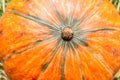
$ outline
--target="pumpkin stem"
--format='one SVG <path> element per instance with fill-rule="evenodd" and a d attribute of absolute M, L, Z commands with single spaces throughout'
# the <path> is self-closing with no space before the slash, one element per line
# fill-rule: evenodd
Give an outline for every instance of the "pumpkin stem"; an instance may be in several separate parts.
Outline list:
<path fill-rule="evenodd" d="M 71 28 L 70 27 L 66 27 L 64 28 L 63 28 L 62 32 L 62 36 L 63 40 L 69 41 L 70 40 L 73 38 L 73 32 Z"/>

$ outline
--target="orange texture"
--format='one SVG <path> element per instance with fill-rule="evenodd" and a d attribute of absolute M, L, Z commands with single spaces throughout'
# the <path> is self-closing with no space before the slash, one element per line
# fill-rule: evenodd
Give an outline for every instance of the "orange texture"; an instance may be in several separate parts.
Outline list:
<path fill-rule="evenodd" d="M 112 80 L 114 75 L 120 67 L 120 16 L 117 12 L 113 5 L 107 0 L 12 0 L 8 5 L 4 14 L 0 20 L 0 59 L 2 60 L 5 71 L 8 76 L 11 80 Z M 62 36 L 61 31 L 66 27 L 70 27 L 73 32 L 73 37 L 70 41 L 65 40 L 60 36 Z"/>

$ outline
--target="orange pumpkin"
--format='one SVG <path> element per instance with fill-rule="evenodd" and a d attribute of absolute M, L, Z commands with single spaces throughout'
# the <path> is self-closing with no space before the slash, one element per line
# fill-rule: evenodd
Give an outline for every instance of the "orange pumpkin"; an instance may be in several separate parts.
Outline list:
<path fill-rule="evenodd" d="M 114 75 L 120 67 L 120 17 L 119 15 L 111 3 L 107 0 L 12 0 L 10 4 L 7 6 L 6 13 L 2 17 L 0 21 L 0 58 L 2 59 L 4 68 L 6 73 L 11 80 L 112 80 Z"/>

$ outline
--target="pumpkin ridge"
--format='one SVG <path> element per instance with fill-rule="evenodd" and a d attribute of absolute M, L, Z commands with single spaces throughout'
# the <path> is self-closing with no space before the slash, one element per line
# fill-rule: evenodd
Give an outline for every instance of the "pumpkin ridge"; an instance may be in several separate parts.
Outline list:
<path fill-rule="evenodd" d="M 68 17 L 66 21 L 68 21 L 66 23 L 68 24 L 65 26 L 70 26 L 72 29 L 72 25 L 74 22 L 73 21 L 74 19 L 72 15 L 72 10 L 68 15 Z"/>
<path fill-rule="evenodd" d="M 99 51 L 100 55 L 102 57 L 102 59 L 101 58 L 99 58 L 99 55 L 95 55 L 95 53 L 97 54 L 95 51 L 95 50 L 93 50 L 94 51 L 94 54 L 95 56 L 98 57 L 98 58 L 95 58 L 98 59 L 98 61 L 100 61 L 103 62 L 103 64 L 106 64 L 104 65 L 104 68 L 105 66 L 110 68 L 107 69 L 113 74 L 113 77 L 116 71 L 114 67 L 116 65 L 120 68 L 119 64 L 113 64 L 113 63 L 110 63 L 110 61 L 109 61 L 110 59 L 109 58 L 111 58 L 111 60 L 113 59 L 113 62 L 115 62 L 116 60 L 113 59 L 113 58 L 115 58 L 115 54 L 119 54 L 115 52 L 114 54 L 113 51 L 114 51 L 114 47 L 113 48 L 111 46 L 112 50 L 110 49 L 109 50 L 106 49 L 104 50 L 104 48 L 102 48 L 102 45 L 104 45 L 104 44 L 98 43 L 98 45 L 97 45 L 99 48 L 103 49 L 103 51 Z M 120 41 L 116 39 L 110 39 L 110 37 L 106 38 L 105 37 L 100 37 L 104 42 L 106 39 L 109 39 L 108 42 L 105 43 L 111 43 L 112 45 L 113 43 L 116 44 L 117 41 Z M 91 48 L 91 51 L 92 51 L 92 48 Z M 99 38 L 97 38 L 99 40 Z M 111 40 L 110 42 L 109 40 Z M 119 45 L 118 43 L 117 45 Z M 111 42 L 114 41 L 114 42 Z M 109 51 L 110 50 L 110 52 Z M 114 42 L 115 42 L 115 43 Z M 119 42 L 118 42 L 119 43 Z M 114 45 L 113 45 L 114 46 Z M 106 57 L 107 56 L 107 57 Z"/>
<path fill-rule="evenodd" d="M 81 48 L 86 50 L 85 53 L 86 53 L 90 52 L 88 53 L 90 54 L 92 59 L 99 65 L 96 66 L 99 66 L 101 70 L 104 69 L 106 69 L 106 72 L 104 73 L 108 73 L 110 74 L 108 75 L 113 77 L 114 74 L 112 69 L 110 69 L 110 67 L 101 62 L 103 61 L 100 61 L 100 58 L 99 60 L 97 56 L 96 58 L 97 53 L 93 52 L 95 51 L 88 47 L 81 47 Z M 90 56 L 88 55 L 82 55 L 83 57 L 86 56 L 87 59 L 87 56 Z M 80 52 L 79 48 L 78 51 L 79 52 Z M 107 76 L 106 76 L 105 80 L 106 80 Z M 92 73 L 90 72 L 89 70 L 90 74 Z M 85 75 L 84 72 L 83 75 Z M 96 80 L 98 78 L 94 79 Z M 87 63 L 89 64 L 91 63 Z M 81 68 L 83 68 L 82 66 Z M 101 76 L 103 76 L 102 74 Z M 80 47 L 80 46 L 79 45 L 79 47 Z M 88 51 L 89 52 L 87 52 L 87 51 Z M 89 60 L 89 59 L 88 58 L 88 60 Z M 81 63 L 81 62 L 80 61 L 80 63 Z M 91 65 L 89 65 L 89 66 L 90 66 Z M 94 72 L 93 71 L 93 73 L 94 73 Z M 94 75 L 93 74 L 93 76 L 94 76 Z M 99 76 L 100 76 L 100 75 L 99 74 Z M 102 79 L 103 79 L 103 78 L 102 77 Z"/>
<path fill-rule="evenodd" d="M 25 18 L 33 21 L 44 26 L 46 26 L 53 30 L 58 30 L 56 25 L 53 25 L 48 22 L 45 21 L 37 17 L 33 16 L 29 14 L 28 15 L 20 13 L 14 10 L 11 10 L 10 12 L 17 15 Z"/>
<path fill-rule="evenodd" d="M 17 54 L 21 54 L 21 53 L 30 49 L 41 44 L 43 44 L 56 39 L 55 37 L 51 37 L 51 38 L 44 40 L 38 40 L 31 45 L 16 51 L 14 51 L 14 52 L 9 54 L 2 59 L 3 62 L 17 55 Z"/>
<path fill-rule="evenodd" d="M 86 31 L 86 32 L 90 33 L 102 31 L 118 31 L 120 29 L 115 28 L 111 28 L 107 27 L 109 28 L 99 28 L 94 30 L 90 30 Z"/>
<path fill-rule="evenodd" d="M 50 6 L 57 17 L 61 24 L 62 23 L 64 26 L 64 19 L 63 18 L 61 14 L 60 16 L 60 14 L 55 8 L 52 3 L 53 2 L 50 2 Z"/>
<path fill-rule="evenodd" d="M 78 54 L 78 50 L 77 52 L 76 46 L 75 48 L 72 42 L 70 42 L 70 45 L 73 52 L 73 54 L 75 57 L 78 65 L 81 72 L 84 72 L 82 70 L 82 68 L 79 57 L 77 56 Z M 81 75 L 81 80 L 84 80 L 85 78 L 83 73 Z"/>
<path fill-rule="evenodd" d="M 109 67 L 107 63 L 105 64 L 104 65 L 103 61 L 96 57 L 98 57 L 98 56 L 94 54 L 97 54 L 92 48 L 88 47 L 86 47 L 88 51 L 90 51 L 94 58 L 102 65 L 103 65 L 106 70 L 113 76 L 114 72 L 113 74 L 114 71 Z M 104 59 L 103 58 L 103 60 L 104 60 Z"/>
<path fill-rule="evenodd" d="M 75 28 L 79 26 L 77 25 L 80 25 L 88 16 L 93 15 L 93 12 L 94 14 L 97 10 L 98 8 L 99 10 L 100 4 L 101 4 L 105 1 L 103 0 L 98 0 L 98 1 L 95 6 L 90 12 L 83 16 L 79 19 L 78 18 L 78 22 L 77 20 L 73 28 L 75 27 Z"/>
<path fill-rule="evenodd" d="M 63 46 L 64 48 L 63 53 L 63 57 L 61 67 L 61 71 L 60 80 L 64 80 L 65 75 L 64 72 L 65 67 L 66 55 L 68 50 L 70 46 L 68 46 L 69 43 L 68 42 L 64 42 Z"/>
<path fill-rule="evenodd" d="M 48 62 L 43 65 L 42 66 L 42 71 L 44 72 L 47 68 L 51 62 L 55 55 L 57 51 L 61 46 L 63 41 L 60 39 L 59 41 L 58 39 L 56 46 L 57 46 L 53 51 L 51 56 L 48 60 Z"/>
<path fill-rule="evenodd" d="M 97 32 L 108 31 L 120 31 L 120 29 L 111 27 L 107 27 L 103 28 L 99 28 L 90 30 L 82 30 L 80 33 L 78 30 L 78 33 L 84 35 L 93 33 Z"/>

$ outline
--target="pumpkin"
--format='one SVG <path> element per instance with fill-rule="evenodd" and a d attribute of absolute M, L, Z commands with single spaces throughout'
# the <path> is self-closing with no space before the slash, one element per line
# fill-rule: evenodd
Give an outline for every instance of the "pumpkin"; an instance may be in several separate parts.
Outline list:
<path fill-rule="evenodd" d="M 6 11 L 0 20 L 0 57 L 3 64 L 4 69 L 10 80 L 112 80 L 114 75 L 120 67 L 120 17 L 112 4 L 107 0 L 12 0 L 8 6 L 7 5 Z"/>

